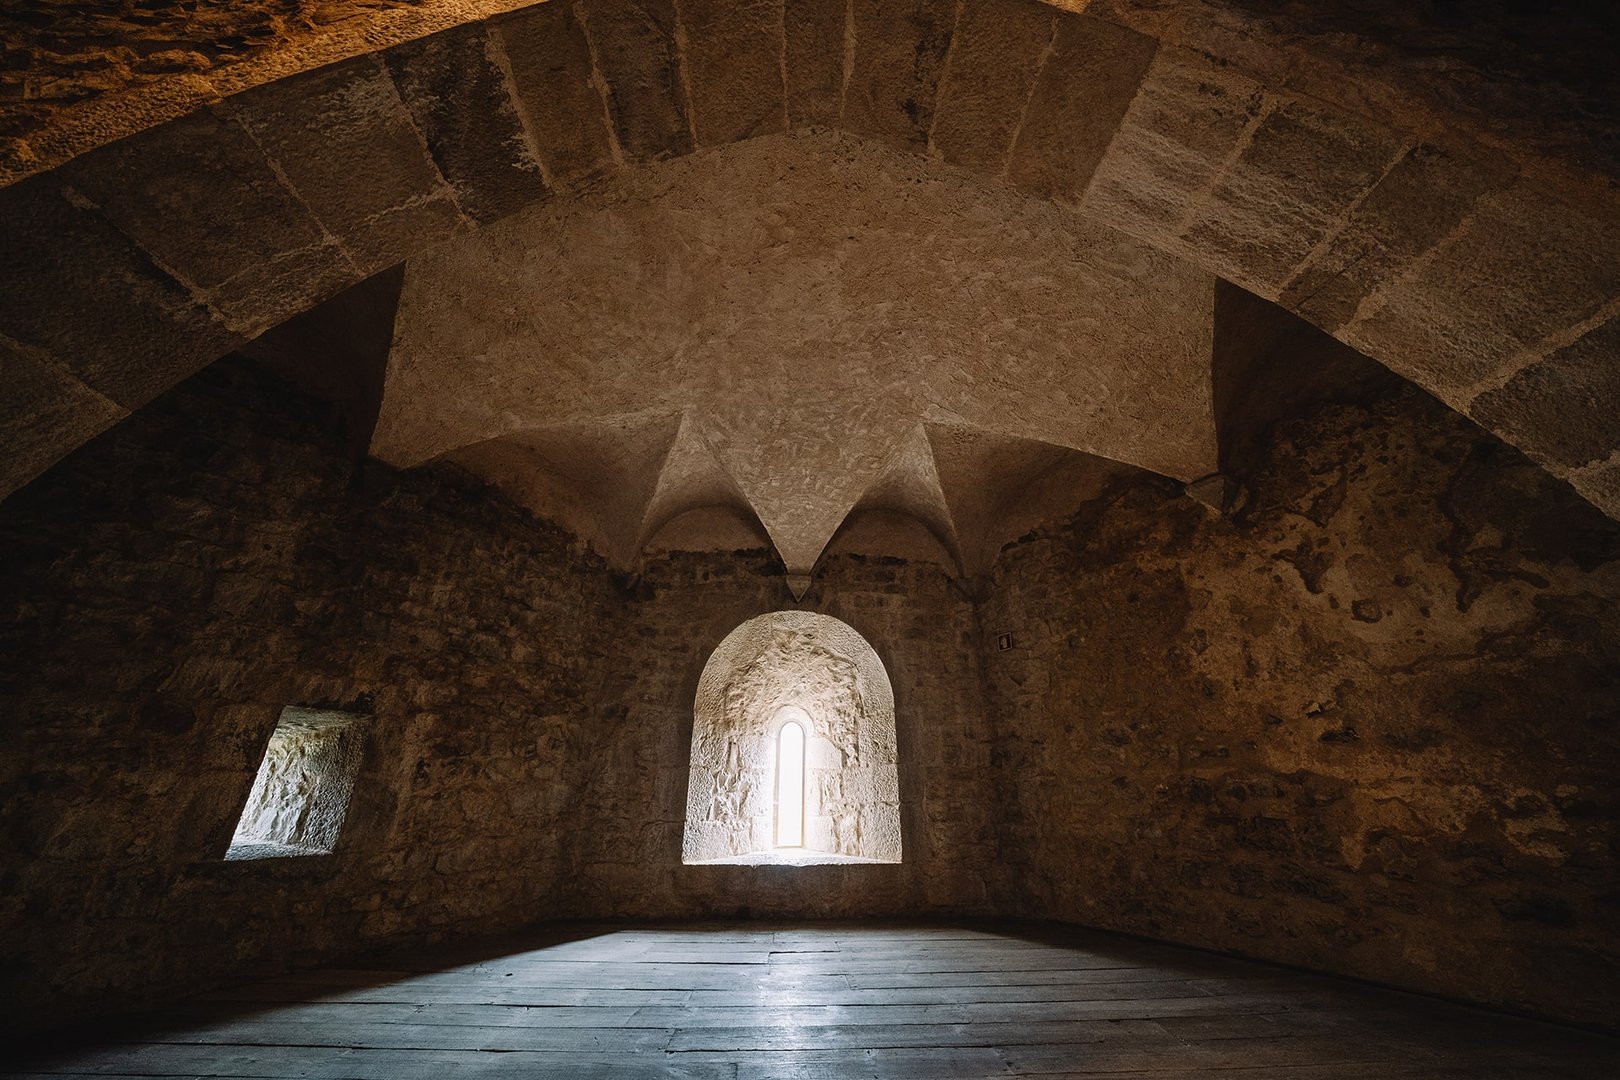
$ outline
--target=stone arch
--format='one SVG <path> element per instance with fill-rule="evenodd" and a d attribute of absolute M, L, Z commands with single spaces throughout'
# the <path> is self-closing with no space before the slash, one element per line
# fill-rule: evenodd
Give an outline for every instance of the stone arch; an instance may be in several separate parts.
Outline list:
<path fill-rule="evenodd" d="M 902 850 L 893 691 L 880 657 L 856 630 L 834 617 L 803 611 L 777 611 L 748 620 L 728 634 L 706 663 L 696 693 L 683 854 L 685 863 L 829 861 L 900 862 Z M 776 744 L 781 728 L 791 720 L 805 727 L 805 779 L 802 854 L 788 856 L 775 853 Z"/>
<path fill-rule="evenodd" d="M 0 351 L 12 390 L 0 419 L 8 453 L 0 491 L 9 491 L 147 400 L 253 336 L 420 250 L 609 172 L 791 127 L 828 124 L 1035 191 L 1279 303 L 1416 383 L 1531 455 L 1611 515 L 1620 514 L 1620 438 L 1613 356 L 1620 339 L 1620 196 L 1595 147 L 1560 147 L 1520 120 L 1493 131 L 1493 114 L 1320 44 L 1313 53 L 1261 20 L 1164 18 L 1132 2 L 1077 13 L 1025 0 L 766 3 L 549 3 L 432 6 L 418 17 L 377 16 L 378 26 L 241 63 L 203 83 L 155 84 L 105 102 L 14 151 L 0 195 Z"/>

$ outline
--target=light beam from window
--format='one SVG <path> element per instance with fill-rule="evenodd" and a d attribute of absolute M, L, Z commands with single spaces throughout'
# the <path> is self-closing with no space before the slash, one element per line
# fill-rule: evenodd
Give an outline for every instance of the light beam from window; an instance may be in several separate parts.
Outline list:
<path fill-rule="evenodd" d="M 803 825 L 805 762 L 804 756 L 805 738 L 803 727 L 797 721 L 789 721 L 782 726 L 778 740 L 777 769 L 776 844 L 778 848 L 797 848 L 803 846 Z"/>

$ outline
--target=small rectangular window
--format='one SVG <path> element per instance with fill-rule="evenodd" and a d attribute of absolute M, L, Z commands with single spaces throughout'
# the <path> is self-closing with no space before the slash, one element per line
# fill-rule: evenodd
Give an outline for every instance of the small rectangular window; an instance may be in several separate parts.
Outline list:
<path fill-rule="evenodd" d="M 348 806 L 360 760 L 361 735 L 359 717 L 351 713 L 290 707 L 284 709 L 272 734 L 226 856 L 230 860 L 331 853 L 335 847 Z"/>

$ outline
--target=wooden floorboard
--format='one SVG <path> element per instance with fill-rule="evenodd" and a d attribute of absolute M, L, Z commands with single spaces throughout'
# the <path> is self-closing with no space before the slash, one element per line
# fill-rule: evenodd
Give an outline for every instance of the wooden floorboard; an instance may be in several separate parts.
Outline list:
<path fill-rule="evenodd" d="M 1108 1077 L 1122 1080 L 1614 1080 L 1620 1077 L 1620 1041 L 1273 967 L 1105 936 L 977 926 L 783 925 L 743 924 L 576 928 L 397 955 L 376 966 L 305 971 L 191 998 L 140 1020 L 104 1025 L 94 1042 L 59 1042 L 0 1065 L 7 1076 L 330 1078 L 334 1080 L 444 1080 L 448 1076 L 548 1078 L 640 1077 L 799 1080 L 834 1078 Z"/>

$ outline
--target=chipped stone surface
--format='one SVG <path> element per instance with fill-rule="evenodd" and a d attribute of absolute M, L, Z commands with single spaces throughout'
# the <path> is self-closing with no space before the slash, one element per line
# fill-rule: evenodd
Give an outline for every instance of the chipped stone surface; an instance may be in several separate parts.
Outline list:
<path fill-rule="evenodd" d="M 494 22 L 492 33 L 507 61 L 517 108 L 532 133 L 537 150 L 553 183 L 565 185 L 586 181 L 613 172 L 617 163 L 607 109 L 591 57 L 590 45 L 576 7 L 570 3 L 548 1 Z"/>
<path fill-rule="evenodd" d="M 1015 147 L 1008 165 L 1008 178 L 1025 189 L 1067 202 L 1075 202 L 1087 186 L 1133 100 L 1158 46 L 1153 39 L 1110 23 L 1081 16 L 1060 18 L 1031 96 L 1022 113 Z"/>
<path fill-rule="evenodd" d="M 272 731 L 225 858 L 275 857 L 272 853 L 324 854 L 333 851 L 339 841 L 347 815 L 364 747 L 363 732 L 364 718 L 349 713 L 292 706 L 283 709 Z"/>
<path fill-rule="evenodd" d="M 680 68 L 676 16 L 672 0 L 581 0 L 580 6 L 596 62 L 605 81 L 619 144 L 629 160 L 653 160 L 682 155 L 693 149 L 686 88 Z"/>
<path fill-rule="evenodd" d="M 697 147 L 715 146 L 787 129 L 783 0 L 679 0 L 679 12 L 684 49 L 683 68 L 692 106 L 692 126 Z"/>
<path fill-rule="evenodd" d="M 1155 482 L 1119 485 L 1064 526 L 1047 528 L 1005 552 L 981 620 L 986 633 L 1013 631 L 1015 649 L 985 652 L 1003 776 L 1007 901 L 1032 915 L 1102 926 L 1596 1023 L 1610 1023 L 1620 999 L 1614 954 L 1617 814 L 1613 783 L 1620 747 L 1613 720 L 1620 708 L 1620 531 L 1521 456 L 1411 390 L 1372 409 L 1341 406 L 1279 428 L 1247 509 L 1226 520 Z"/>
<path fill-rule="evenodd" d="M 949 71 L 941 89 L 929 138 L 929 151 L 949 162 L 994 175 L 1004 170 L 1059 22 L 1052 8 L 1035 0 L 972 0 L 963 4 L 953 38 Z"/>
<path fill-rule="evenodd" d="M 936 98 L 951 44 L 956 7 L 954 0 L 900 0 L 891 4 L 876 0 L 851 0 L 849 33 L 854 44 L 840 124 L 848 130 L 880 141 L 895 148 L 916 150 L 926 147 L 933 122 Z"/>
<path fill-rule="evenodd" d="M 453 189 L 458 203 L 468 216 L 479 222 L 495 221 L 545 196 L 546 188 L 537 150 L 528 138 L 512 98 L 507 73 L 492 51 L 488 27 L 475 23 L 400 46 L 383 53 L 384 61 L 440 170 Z"/>
<path fill-rule="evenodd" d="M 466 223 L 451 189 L 429 155 L 422 136 L 387 74 L 371 58 L 362 58 L 294 80 L 281 81 L 225 100 L 221 111 L 243 125 L 364 274 L 395 264 L 412 251 L 447 237 Z M 346 153 L 333 154 L 333 144 L 345 147 Z"/>

